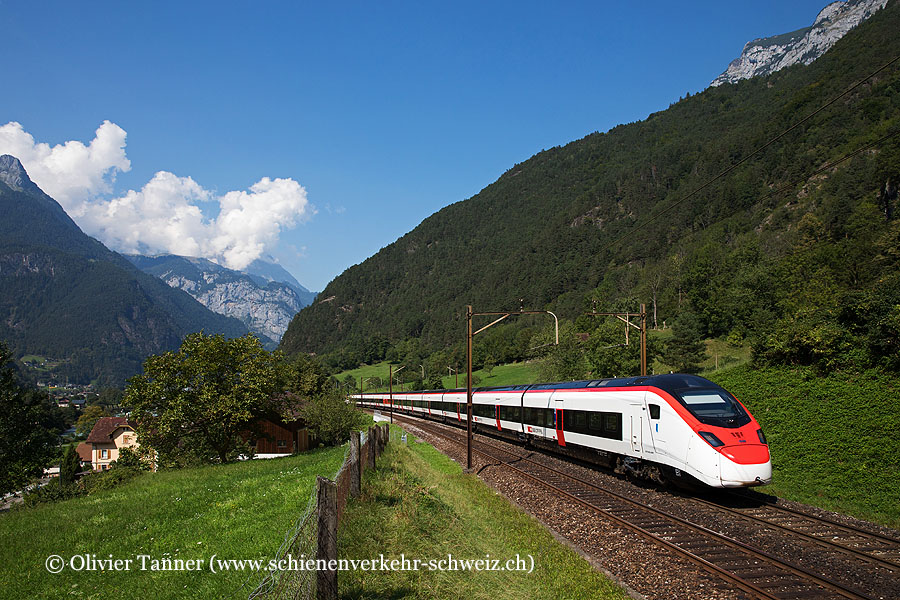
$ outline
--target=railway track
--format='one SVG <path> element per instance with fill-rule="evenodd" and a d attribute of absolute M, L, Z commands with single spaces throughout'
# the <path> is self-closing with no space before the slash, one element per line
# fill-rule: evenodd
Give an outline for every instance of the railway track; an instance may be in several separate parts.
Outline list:
<path fill-rule="evenodd" d="M 828 550 L 837 552 L 877 567 L 900 573 L 900 540 L 874 532 L 844 524 L 828 518 L 814 515 L 790 508 L 771 504 L 734 507 L 692 496 L 691 501 L 704 505 L 725 513 L 800 537 Z M 739 502 L 745 502 L 749 499 L 742 494 L 730 493 L 730 497 Z"/>
<path fill-rule="evenodd" d="M 688 559 L 715 576 L 725 580 L 754 598 L 838 598 L 871 599 L 875 597 L 829 577 L 677 516 L 649 506 L 532 459 L 533 453 L 524 455 L 480 439 L 473 451 L 486 459 L 489 464 L 495 463 L 513 471 L 518 475 L 550 490 Z M 425 420 L 394 414 L 396 418 L 461 446 L 465 446 L 465 437 L 454 428 L 447 428 Z M 749 513 L 740 512 L 742 517 L 750 517 Z M 709 503 L 715 508 L 723 508 L 714 503 Z"/>

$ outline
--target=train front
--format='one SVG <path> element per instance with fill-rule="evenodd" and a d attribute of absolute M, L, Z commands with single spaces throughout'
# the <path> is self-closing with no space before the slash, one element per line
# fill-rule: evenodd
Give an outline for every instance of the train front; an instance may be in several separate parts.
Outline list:
<path fill-rule="evenodd" d="M 730 392 L 706 379 L 695 375 L 664 375 L 657 378 L 663 381 L 653 382 L 674 397 L 684 410 L 684 419 L 694 433 L 688 444 L 687 463 L 697 469 L 705 483 L 719 487 L 731 488 L 764 485 L 772 482 L 772 467 L 768 444 L 761 428 L 747 409 Z"/>

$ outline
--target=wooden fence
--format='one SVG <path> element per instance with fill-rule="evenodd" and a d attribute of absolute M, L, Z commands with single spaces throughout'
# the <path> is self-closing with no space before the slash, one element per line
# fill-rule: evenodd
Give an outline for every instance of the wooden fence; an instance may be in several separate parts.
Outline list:
<path fill-rule="evenodd" d="M 333 481 L 321 476 L 317 477 L 317 484 L 304 512 L 288 532 L 276 555 L 278 561 L 289 568 L 266 571 L 258 586 L 248 595 L 248 600 L 260 598 L 337 600 L 337 540 L 338 524 L 348 498 L 355 497 L 360 493 L 362 473 L 367 469 L 374 468 L 376 459 L 384 450 L 389 439 L 389 427 L 386 422 L 371 426 L 367 432 L 354 432 L 344 461 Z M 315 561 L 316 569 L 305 568 L 310 560 Z"/>

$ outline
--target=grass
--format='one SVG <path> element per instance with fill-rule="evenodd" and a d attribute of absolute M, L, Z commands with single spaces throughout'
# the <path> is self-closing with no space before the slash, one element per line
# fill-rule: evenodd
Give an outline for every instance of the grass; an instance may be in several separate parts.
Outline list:
<path fill-rule="evenodd" d="M 722 340 L 716 339 L 709 339 L 704 341 L 707 358 L 699 364 L 702 370 L 700 374 L 712 373 L 721 369 L 734 367 L 749 363 L 752 357 L 752 351 L 750 345 L 740 346 L 733 346 Z"/>
<path fill-rule="evenodd" d="M 474 375 L 480 380 L 477 386 L 490 386 L 521 385 L 539 382 L 538 371 L 538 363 L 533 361 L 499 365 L 493 368 L 490 376 L 483 370 L 474 370 Z M 444 377 L 443 381 L 445 386 L 449 388 L 456 387 L 456 377 Z M 460 385 L 464 386 L 464 375 L 460 380 Z"/>
<path fill-rule="evenodd" d="M 401 571 L 342 571 L 339 575 L 340 597 L 348 599 L 371 598 L 455 598 L 495 600 L 510 598 L 627 598 L 624 592 L 571 550 L 555 541 L 547 530 L 474 476 L 463 474 L 459 465 L 426 444 L 416 442 L 409 435 L 409 445 L 393 442 L 379 459 L 377 471 L 366 473 L 360 498 L 348 504 L 339 528 L 339 557 L 347 559 L 377 558 L 382 554 L 389 559 L 440 560 L 450 555 L 459 559 L 483 559 L 487 555 L 504 563 L 518 555 L 530 563 L 529 556 L 534 557 L 534 570 L 530 573 L 513 571 L 429 571 L 425 569 Z"/>
<path fill-rule="evenodd" d="M 764 489 L 780 496 L 882 523 L 900 529 L 900 445 L 896 433 L 900 428 L 900 377 L 871 372 L 860 374 L 836 373 L 824 376 L 808 368 L 772 368 L 759 370 L 742 366 L 708 375 L 715 381 L 736 395 L 749 409 L 762 427 L 770 446 L 774 472 L 774 483 Z"/>
<path fill-rule="evenodd" d="M 496 366 L 488 377 L 484 370 L 478 370 L 473 373 L 480 381 L 477 386 L 493 386 L 527 384 L 538 382 L 538 364 L 534 362 L 522 362 Z M 369 378 L 378 377 L 383 382 L 387 382 L 389 370 L 389 363 L 385 361 L 371 365 L 366 365 L 339 373 L 335 377 L 341 382 L 349 375 L 353 376 L 358 388 L 361 376 L 365 380 Z M 443 376 L 443 384 L 448 390 L 456 387 L 457 380 L 454 375 Z M 365 382 L 365 391 L 387 391 L 387 385 L 377 387 L 374 382 Z M 464 386 L 465 377 L 463 373 L 459 380 L 461 386 Z M 401 386 L 395 383 L 394 390 L 400 391 Z"/>
<path fill-rule="evenodd" d="M 114 489 L 73 500 L 13 511 L 0 517 L 0 595 L 11 598 L 107 598 L 111 597 L 214 598 L 245 596 L 252 590 L 241 587 L 249 577 L 253 585 L 259 577 L 248 572 L 211 573 L 206 562 L 201 571 L 140 571 L 139 553 L 158 559 L 171 558 L 209 560 L 212 554 L 225 559 L 273 558 L 286 532 L 305 509 L 318 474 L 333 476 L 343 460 L 344 448 L 328 448 L 291 457 L 147 474 Z M 55 575 L 45 571 L 45 559 L 53 554 L 67 558 L 83 553 L 132 560 L 132 571 L 65 571 Z"/>

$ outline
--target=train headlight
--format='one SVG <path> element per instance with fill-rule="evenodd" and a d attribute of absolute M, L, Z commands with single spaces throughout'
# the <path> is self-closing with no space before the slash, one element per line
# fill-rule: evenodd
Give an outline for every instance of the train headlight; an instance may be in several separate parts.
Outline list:
<path fill-rule="evenodd" d="M 757 432 L 758 437 L 761 443 L 767 445 L 767 441 L 763 432 L 761 429 L 758 429 Z"/>
<path fill-rule="evenodd" d="M 724 446 L 724 443 L 716 436 L 713 433 L 704 431 L 699 431 L 698 434 L 713 447 L 719 447 Z"/>

